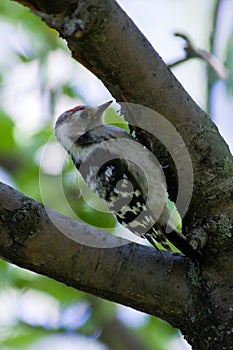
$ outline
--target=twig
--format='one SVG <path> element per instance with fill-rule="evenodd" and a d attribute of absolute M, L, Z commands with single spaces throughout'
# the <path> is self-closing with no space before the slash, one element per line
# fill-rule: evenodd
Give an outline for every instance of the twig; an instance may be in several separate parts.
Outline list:
<path fill-rule="evenodd" d="M 220 79 L 226 80 L 228 77 L 228 72 L 227 70 L 221 61 L 215 56 L 211 53 L 204 49 L 196 48 L 193 44 L 192 42 L 185 34 L 181 33 L 174 33 L 174 35 L 181 38 L 185 40 L 185 44 L 184 49 L 185 53 L 185 57 L 170 64 L 169 65 L 170 69 L 178 65 L 179 64 L 189 60 L 190 59 L 195 58 L 199 58 L 209 63 L 209 64 L 214 70 Z"/>

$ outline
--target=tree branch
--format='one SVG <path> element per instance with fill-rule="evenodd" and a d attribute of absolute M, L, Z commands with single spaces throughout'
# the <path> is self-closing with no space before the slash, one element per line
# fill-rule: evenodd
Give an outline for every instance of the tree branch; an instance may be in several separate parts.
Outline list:
<path fill-rule="evenodd" d="M 216 56 L 204 49 L 196 48 L 193 44 L 191 40 L 185 34 L 176 32 L 178 33 L 174 33 L 174 35 L 183 39 L 184 39 L 185 43 L 184 49 L 185 53 L 185 57 L 181 59 L 170 64 L 169 65 L 170 69 L 178 65 L 179 64 L 189 60 L 190 59 L 195 58 L 199 58 L 207 62 L 212 68 L 216 73 L 219 78 L 225 80 L 228 78 L 228 72 L 223 63 L 219 60 L 218 60 Z"/>
<path fill-rule="evenodd" d="M 19 192 L 1 183 L 0 188 L 1 207 L 0 212 L 0 256 L 4 259 L 20 266 L 56 279 L 78 289 L 131 307 L 165 319 L 176 327 L 185 329 L 191 315 L 194 311 L 194 301 L 192 296 L 192 285 L 190 277 L 194 268 L 188 259 L 180 255 L 174 255 L 167 253 L 162 254 L 154 249 L 138 245 L 110 235 L 90 226 L 68 218 L 23 195 Z M 86 245 L 79 243 L 85 241 Z M 106 248 L 97 248 L 101 246 Z"/>

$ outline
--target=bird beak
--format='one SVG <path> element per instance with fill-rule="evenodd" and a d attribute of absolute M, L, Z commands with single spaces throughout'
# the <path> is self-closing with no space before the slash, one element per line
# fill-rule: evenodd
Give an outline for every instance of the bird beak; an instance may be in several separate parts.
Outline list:
<path fill-rule="evenodd" d="M 109 101 L 97 107 L 97 112 L 98 114 L 102 114 L 111 104 L 113 101 Z"/>
<path fill-rule="evenodd" d="M 104 111 L 108 108 L 113 101 L 109 101 L 99 106 L 93 107 L 89 107 L 87 108 L 88 112 L 91 117 L 89 120 L 90 125 L 88 125 L 88 127 L 90 126 L 92 128 L 102 125 L 103 125 L 103 123 L 102 119 Z"/>

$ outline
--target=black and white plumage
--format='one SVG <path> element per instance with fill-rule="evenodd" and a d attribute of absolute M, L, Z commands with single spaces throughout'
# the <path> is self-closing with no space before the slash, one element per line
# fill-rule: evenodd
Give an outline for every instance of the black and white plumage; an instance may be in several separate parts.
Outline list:
<path fill-rule="evenodd" d="M 147 238 L 150 243 L 156 247 L 156 243 L 160 243 L 164 248 L 169 250 L 165 229 L 168 224 L 172 229 L 176 231 L 175 223 L 167 207 L 167 193 L 165 180 L 160 166 L 152 154 L 141 145 L 134 137 L 124 130 L 120 128 L 108 125 L 104 125 L 102 119 L 103 113 L 111 103 L 111 101 L 97 107 L 78 106 L 63 113 L 56 122 L 55 131 L 56 138 L 70 155 L 75 165 L 92 191 L 105 201 L 110 210 L 121 224 L 135 234 L 143 238 Z M 185 240 L 185 238 L 180 232 L 178 234 L 181 240 Z"/>

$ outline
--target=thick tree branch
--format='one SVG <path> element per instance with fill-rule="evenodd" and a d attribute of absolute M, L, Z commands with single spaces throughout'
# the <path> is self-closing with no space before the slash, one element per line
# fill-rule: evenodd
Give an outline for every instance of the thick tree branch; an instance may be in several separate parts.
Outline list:
<path fill-rule="evenodd" d="M 193 274 L 199 276 L 192 264 L 183 256 L 166 253 L 162 254 L 151 248 L 138 245 L 102 232 L 95 228 L 65 217 L 65 216 L 47 208 L 6 185 L 1 183 L 0 188 L 1 207 L 0 212 L 0 256 L 4 259 L 20 266 L 53 278 L 76 288 L 113 301 L 121 303 L 162 318 L 185 331 L 191 314 L 193 314 L 195 306 L 192 282 Z M 84 241 L 89 242 L 92 246 L 79 243 Z M 102 246 L 111 248 L 97 248 Z M 65 234 L 61 233 L 65 229 Z"/>

